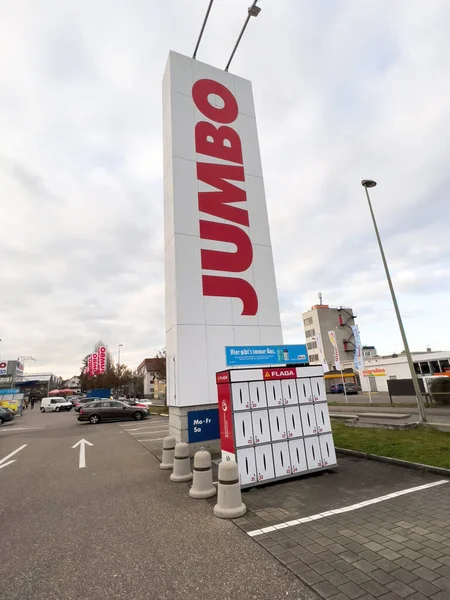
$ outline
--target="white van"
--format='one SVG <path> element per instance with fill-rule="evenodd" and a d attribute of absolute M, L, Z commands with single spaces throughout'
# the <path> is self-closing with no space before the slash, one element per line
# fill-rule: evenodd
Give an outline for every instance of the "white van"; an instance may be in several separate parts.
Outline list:
<path fill-rule="evenodd" d="M 70 401 L 63 397 L 46 397 L 41 400 L 41 406 L 40 408 L 41 412 L 52 411 L 56 412 L 63 411 L 70 411 L 73 405 Z"/>

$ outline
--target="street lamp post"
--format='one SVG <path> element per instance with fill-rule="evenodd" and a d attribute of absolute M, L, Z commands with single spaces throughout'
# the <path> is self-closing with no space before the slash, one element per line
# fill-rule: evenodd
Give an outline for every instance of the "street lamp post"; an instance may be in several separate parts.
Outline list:
<path fill-rule="evenodd" d="M 365 190 L 379 248 L 394 307 L 407 359 L 416 396 L 421 421 L 426 422 L 427 418 L 424 406 L 422 401 L 422 397 L 418 379 L 414 366 L 412 358 L 397 301 L 389 270 L 386 259 L 381 239 L 372 206 L 369 194 L 368 189 L 374 187 L 378 184 L 372 180 L 362 180 L 361 183 Z"/>
<path fill-rule="evenodd" d="M 120 392 L 120 382 L 121 378 L 120 365 L 120 357 L 121 347 L 123 347 L 123 344 L 119 344 L 118 347 L 118 361 L 117 366 L 118 364 L 117 375 L 117 396 L 119 396 Z"/>

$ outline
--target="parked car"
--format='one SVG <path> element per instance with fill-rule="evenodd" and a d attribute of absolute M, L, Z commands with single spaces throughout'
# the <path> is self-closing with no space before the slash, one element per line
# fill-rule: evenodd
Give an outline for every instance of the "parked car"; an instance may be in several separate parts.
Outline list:
<path fill-rule="evenodd" d="M 76 403 L 75 406 L 74 411 L 79 412 L 82 407 L 91 402 L 101 400 L 101 398 L 89 398 L 85 397 L 83 398 L 79 398 Z"/>
<path fill-rule="evenodd" d="M 139 400 L 141 399 L 132 398 L 134 399 L 129 399 L 125 401 L 128 404 L 134 406 L 138 406 L 143 407 L 149 409 L 152 405 L 152 401 L 145 399 Z"/>
<path fill-rule="evenodd" d="M 147 409 L 142 407 L 131 406 L 124 402 L 116 400 L 109 400 L 101 399 L 90 403 L 80 408 L 78 419 L 80 421 L 88 421 L 92 424 L 96 424 L 101 421 L 106 420 L 120 420 L 133 419 L 138 421 L 148 417 L 149 413 Z"/>
<path fill-rule="evenodd" d="M 41 402 L 41 406 L 40 408 L 41 412 L 51 412 L 70 411 L 73 406 L 70 401 L 63 397 L 45 397 L 47 398 L 42 398 Z"/>
<path fill-rule="evenodd" d="M 345 383 L 345 390 L 348 395 L 351 395 L 358 394 L 358 390 L 356 385 L 352 383 Z M 340 383 L 339 384 L 335 384 L 331 386 L 330 391 L 331 394 L 343 394 L 344 392 L 344 384 Z"/>
<path fill-rule="evenodd" d="M 1 407 L 0 408 L 0 425 L 1 425 L 5 422 L 11 422 L 15 420 L 15 412 L 7 408 Z"/>

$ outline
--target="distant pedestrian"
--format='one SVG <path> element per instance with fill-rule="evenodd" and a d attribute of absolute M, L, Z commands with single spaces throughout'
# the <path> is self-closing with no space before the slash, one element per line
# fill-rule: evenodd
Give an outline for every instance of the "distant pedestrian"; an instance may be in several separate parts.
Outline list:
<path fill-rule="evenodd" d="M 31 409 L 35 408 L 34 407 L 35 402 L 36 400 L 35 396 L 31 396 L 30 400 L 31 404 Z"/>
<path fill-rule="evenodd" d="M 28 409 L 28 397 L 25 397 L 24 400 L 24 405 L 25 409 Z"/>

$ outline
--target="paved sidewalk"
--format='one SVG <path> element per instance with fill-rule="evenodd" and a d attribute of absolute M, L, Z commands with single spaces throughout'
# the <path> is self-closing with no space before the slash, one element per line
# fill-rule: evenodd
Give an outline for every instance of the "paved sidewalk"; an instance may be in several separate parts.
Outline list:
<path fill-rule="evenodd" d="M 447 483 L 338 514 L 334 514 L 253 537 L 256 541 L 326 600 L 402 600 L 450 600 L 450 484 Z M 243 493 L 249 511 L 246 516 L 234 522 L 248 533 L 266 527 L 337 509 L 396 492 L 436 482 L 443 478 L 393 466 L 350 458 L 340 458 L 338 472 L 289 481 Z"/>

